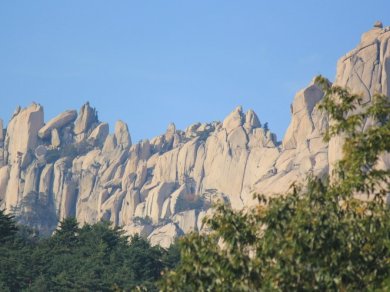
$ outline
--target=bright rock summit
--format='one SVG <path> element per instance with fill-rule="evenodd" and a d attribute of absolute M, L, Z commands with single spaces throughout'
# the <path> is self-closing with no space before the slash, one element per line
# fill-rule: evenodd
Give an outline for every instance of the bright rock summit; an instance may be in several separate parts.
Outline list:
<path fill-rule="evenodd" d="M 293 182 L 301 181 L 309 174 L 320 176 L 327 175 L 332 165 L 340 156 L 342 138 L 331 139 L 329 146 L 321 137 L 328 126 L 327 115 L 319 111 L 317 106 L 323 97 L 321 89 L 313 82 L 297 93 L 291 106 L 291 122 L 282 141 L 278 142 L 275 135 L 262 125 L 255 112 L 238 107 L 227 116 L 223 122 L 191 124 L 185 131 L 177 130 L 174 124 L 169 125 L 165 134 L 133 144 L 126 123 L 117 121 L 113 134 L 109 132 L 109 124 L 99 121 L 96 110 L 87 103 L 79 111 L 69 110 L 44 123 L 44 111 L 42 106 L 35 104 L 23 109 L 17 108 L 6 128 L 0 132 L 0 204 L 10 212 L 14 212 L 21 223 L 37 228 L 44 234 L 50 234 L 61 219 L 73 215 L 80 223 L 92 223 L 105 219 L 123 227 L 128 234 L 139 234 L 150 239 L 151 243 L 167 247 L 180 235 L 203 229 L 202 220 L 210 211 L 210 206 L 218 200 L 223 200 L 238 209 L 254 204 L 253 196 L 255 192 L 271 195 L 287 191 Z M 335 84 L 348 87 L 354 92 L 363 94 L 365 102 L 370 102 L 372 95 L 377 92 L 390 95 L 390 30 L 377 22 L 373 29 L 363 35 L 358 46 L 338 61 Z M 390 167 L 390 157 L 383 157 L 383 164 Z M 4 122 L 0 119 L 0 130 Z"/>

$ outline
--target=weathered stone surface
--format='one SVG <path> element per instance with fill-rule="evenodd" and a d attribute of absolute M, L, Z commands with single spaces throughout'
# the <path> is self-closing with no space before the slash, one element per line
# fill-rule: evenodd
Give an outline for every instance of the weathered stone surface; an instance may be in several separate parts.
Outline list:
<path fill-rule="evenodd" d="M 47 203 L 49 203 L 49 200 L 52 195 L 53 177 L 53 171 L 54 167 L 53 164 L 47 164 L 43 169 L 40 176 L 39 185 L 39 197 Z"/>
<path fill-rule="evenodd" d="M 91 133 L 88 138 L 98 148 L 70 161 L 69 158 L 61 158 L 52 165 L 44 166 L 38 188 L 39 193 L 46 197 L 53 197 L 58 218 L 75 214 L 80 222 L 93 223 L 101 219 L 111 220 L 116 224 L 126 226 L 131 234 L 141 233 L 155 242 L 168 245 L 179 234 L 203 230 L 202 219 L 206 213 L 195 209 L 201 207 L 202 198 L 211 204 L 219 200 L 229 201 L 236 209 L 252 203 L 250 198 L 258 185 L 263 187 L 269 193 L 286 189 L 288 185 L 316 167 L 316 159 L 322 163 L 327 160 L 327 153 L 317 150 L 324 146 L 318 140 L 319 133 L 327 125 L 316 111 L 315 106 L 319 98 L 308 88 L 296 97 L 296 112 L 304 115 L 293 115 L 293 119 L 307 119 L 312 127 L 301 133 L 298 125 L 292 133 L 296 142 L 293 150 L 278 148 L 276 139 L 271 132 L 262 128 L 259 120 L 254 112 L 250 110 L 244 115 L 241 107 L 237 108 L 225 119 L 224 123 L 198 124 L 189 128 L 185 133 L 177 130 L 172 123 L 164 134 L 150 141 L 146 140 L 131 146 L 131 139 L 126 125 L 118 121 L 114 134 L 108 136 L 108 124 L 99 124 Z M 174 222 L 159 228 L 162 220 Z M 133 218 L 141 218 L 144 223 L 134 223 Z M 29 188 L 34 190 L 38 187 L 28 182 Z M 21 169 L 16 167 L 12 171 L 17 178 L 17 171 Z M 34 173 L 31 169 L 27 177 L 34 177 Z M 311 147 L 306 146 L 309 140 Z M 17 198 L 12 203 L 17 204 Z"/>
<path fill-rule="evenodd" d="M 62 219 L 68 216 L 70 216 L 74 213 L 76 194 L 76 183 L 72 179 L 70 170 L 71 164 L 69 157 L 65 157 L 58 160 L 54 163 L 54 171 L 53 188 L 54 202 L 58 218 Z"/>
<path fill-rule="evenodd" d="M 44 138 L 48 137 L 53 129 L 59 129 L 72 122 L 77 118 L 77 111 L 73 110 L 69 110 L 62 113 L 51 120 L 44 126 L 39 130 L 38 134 L 40 138 Z"/>
<path fill-rule="evenodd" d="M 187 234 L 191 232 L 197 231 L 197 220 L 196 211 L 194 210 L 187 210 L 189 211 L 184 211 L 177 214 L 172 217 L 172 221 L 178 225 L 181 230 L 184 234 Z"/>
<path fill-rule="evenodd" d="M 373 94 L 376 93 L 382 93 L 386 95 L 390 95 L 390 82 L 389 73 L 390 75 L 389 64 L 390 50 L 388 49 L 388 45 L 390 37 L 390 32 L 380 28 L 374 28 L 363 35 L 361 42 L 356 48 L 348 53 L 337 62 L 337 70 L 335 84 L 348 87 L 354 92 L 363 94 L 365 103 L 366 102 L 370 101 Z"/>
<path fill-rule="evenodd" d="M 33 158 L 33 152 L 39 143 L 38 138 L 38 132 L 43 124 L 43 108 L 39 105 L 33 104 L 24 109 L 18 108 L 13 115 L 9 124 L 8 124 L 4 147 L 4 162 L 8 164 L 9 172 L 9 177 L 5 194 L 3 193 L 6 209 L 9 211 L 19 203 L 23 194 L 23 184 L 21 179 L 22 169 L 26 169 Z"/>
<path fill-rule="evenodd" d="M 350 88 L 352 92 L 363 96 L 363 104 L 371 101 L 372 97 L 375 93 L 379 93 L 390 96 L 390 31 L 387 29 L 383 29 L 383 25 L 379 22 L 375 24 L 373 29 L 363 34 L 359 45 L 339 60 L 337 64 L 337 70 L 335 84 L 341 86 Z M 331 139 L 329 146 L 329 159 L 330 173 L 332 172 L 335 162 L 342 157 L 342 147 L 343 141 L 342 137 L 336 137 Z"/>
<path fill-rule="evenodd" d="M 145 211 L 146 216 L 150 217 L 152 219 L 153 223 L 158 223 L 160 216 L 163 204 L 166 198 L 173 192 L 175 184 L 167 182 L 164 182 L 154 188 L 150 191 L 146 200 Z"/>
<path fill-rule="evenodd" d="M 120 216 L 120 209 L 122 205 L 124 197 L 125 197 L 125 192 L 121 191 L 120 189 L 116 189 L 113 195 L 108 198 L 102 205 L 101 207 L 102 217 L 98 219 L 110 220 L 115 224 L 113 225 L 117 225 L 119 224 Z"/>
<path fill-rule="evenodd" d="M 34 161 L 34 162 L 30 164 L 26 171 L 23 192 L 23 197 L 25 197 L 32 193 L 38 193 L 39 185 L 39 176 L 40 172 L 36 161 Z"/>
<path fill-rule="evenodd" d="M 59 147 L 61 144 L 60 136 L 58 131 L 55 127 L 51 132 L 51 143 L 53 147 Z"/>
<path fill-rule="evenodd" d="M 255 128 L 260 128 L 261 126 L 260 120 L 259 119 L 254 111 L 250 109 L 247 112 L 245 115 L 245 120 L 244 127 L 247 133 L 248 133 L 254 129 Z"/>
<path fill-rule="evenodd" d="M 243 111 L 241 106 L 238 106 L 233 112 L 228 115 L 223 122 L 223 128 L 225 128 L 227 132 L 228 133 L 229 133 L 234 129 L 238 127 L 243 125 L 244 119 Z"/>
<path fill-rule="evenodd" d="M 283 140 L 283 149 L 293 149 L 297 148 L 297 143 L 304 141 L 315 129 L 315 126 L 312 117 L 312 115 L 314 108 L 323 97 L 323 93 L 317 85 L 312 82 L 308 87 L 298 92 L 294 99 L 292 106 L 292 119 L 287 131 Z"/>
<path fill-rule="evenodd" d="M 122 146 L 123 148 L 127 148 L 131 146 L 131 139 L 130 134 L 128 130 L 127 124 L 121 121 L 117 121 L 117 122 L 115 125 L 115 137 L 118 145 Z"/>
<path fill-rule="evenodd" d="M 72 126 L 71 124 L 67 126 L 66 126 L 62 129 L 61 130 L 62 135 L 61 136 L 61 143 L 64 145 L 68 145 L 74 143 L 74 135 L 72 130 Z"/>
<path fill-rule="evenodd" d="M 148 240 L 149 240 L 152 246 L 159 245 L 164 248 L 168 248 L 170 245 L 174 243 L 175 239 L 179 236 L 183 234 L 177 226 L 177 225 L 173 223 L 170 223 L 162 227 L 160 227 L 156 229 L 148 236 Z"/>
<path fill-rule="evenodd" d="M 109 135 L 108 135 L 104 143 L 102 151 L 103 150 L 105 152 L 110 152 L 114 151 L 117 145 L 117 141 L 115 135 L 111 134 Z"/>
<path fill-rule="evenodd" d="M 43 107 L 37 104 L 33 104 L 24 109 L 20 109 L 15 112 L 8 125 L 5 141 L 5 146 L 8 156 L 8 164 L 12 165 L 19 159 L 22 166 L 24 166 L 31 159 L 30 155 L 38 145 L 38 131 L 43 125 Z"/>
<path fill-rule="evenodd" d="M 35 149 L 35 157 L 40 160 L 43 160 L 45 157 L 47 153 L 47 149 L 46 146 L 42 145 L 40 145 L 36 148 Z"/>
<path fill-rule="evenodd" d="M 204 176 L 202 180 L 203 190 L 210 189 L 216 189 L 229 196 L 229 198 L 233 206 L 240 209 L 243 205 L 241 195 L 243 180 L 249 152 L 246 147 L 247 139 L 242 128 L 237 123 L 235 128 L 230 130 L 231 134 L 228 136 L 224 130 L 219 131 L 208 138 L 205 144 L 205 150 L 206 154 L 203 165 Z M 238 112 L 237 109 L 229 116 L 233 116 L 237 117 Z M 235 137 L 240 136 L 243 141 Z"/>
<path fill-rule="evenodd" d="M 166 135 L 165 133 L 166 137 L 166 140 L 171 140 L 176 132 L 176 127 L 174 123 L 170 123 L 167 128 Z"/>
<path fill-rule="evenodd" d="M 88 138 L 88 140 L 92 142 L 96 145 L 101 147 L 106 139 L 109 133 L 109 127 L 108 123 L 100 123 L 91 133 Z"/>
<path fill-rule="evenodd" d="M 136 208 L 134 213 L 134 217 L 144 218 L 145 216 L 144 217 L 145 212 L 145 208 L 146 202 L 141 202 L 143 203 L 138 204 Z"/>
<path fill-rule="evenodd" d="M 36 104 L 25 109 L 17 108 L 9 124 L 3 146 L 0 135 L 0 199 L 4 199 L 3 205 L 9 210 L 17 206 L 26 194 L 38 192 L 41 201 L 46 202 L 47 211 L 54 212 L 58 219 L 73 215 L 82 223 L 94 223 L 102 219 L 111 220 L 114 224 L 123 226 L 128 235 L 138 234 L 148 238 L 153 245 L 159 244 L 167 248 L 177 236 L 194 231 L 207 233 L 208 229 L 201 220 L 212 214 L 211 205 L 218 201 L 227 202 L 237 209 L 254 205 L 253 194 L 260 193 L 271 196 L 286 192 L 292 183 L 301 181 L 309 174 L 320 176 L 326 175 L 333 162 L 339 159 L 342 137 L 330 140 L 329 146 L 321 137 L 328 127 L 328 116 L 317 108 L 324 94 L 313 82 L 295 95 L 291 108 L 292 112 L 291 122 L 281 143 L 277 141 L 276 136 L 261 124 L 254 111 L 250 110 L 244 113 L 242 107 L 238 107 L 221 122 L 193 124 L 184 131 L 178 130 L 174 124 L 170 124 L 166 132 L 150 140 L 144 140 L 132 145 L 127 125 L 120 121 L 116 122 L 114 133 L 109 134 L 108 123 L 98 123 L 96 111 L 87 104 L 82 107 L 75 123 L 76 111 L 65 112 L 43 126 L 43 109 Z M 339 60 L 336 84 L 349 87 L 355 92 L 364 94 L 365 102 L 369 102 L 374 91 L 389 95 L 390 85 L 389 47 L 390 31 L 377 26 L 362 36 L 362 41 L 357 48 Z M 378 168 L 390 167 L 390 155 L 384 154 L 378 164 Z M 71 149 L 78 149 L 75 154 L 61 157 L 65 146 Z M 43 139 L 38 139 L 38 131 Z M 370 127 L 370 120 L 365 125 Z M 76 148 L 84 145 L 84 149 Z"/>
<path fill-rule="evenodd" d="M 20 167 L 20 163 L 14 163 L 11 167 L 9 174 L 9 176 L 6 193 L 5 194 L 5 205 L 7 212 L 11 211 L 13 207 L 16 207 L 20 200 L 22 194 L 21 192 L 22 190 L 20 186 L 21 181 L 20 177 L 21 171 Z"/>
<path fill-rule="evenodd" d="M 0 167 L 0 207 L 4 202 L 5 196 L 9 179 L 9 170 L 8 166 L 2 166 L 4 167 Z"/>
<path fill-rule="evenodd" d="M 140 202 L 140 197 L 139 190 L 135 189 L 131 189 L 127 191 L 123 200 L 122 207 L 121 205 L 120 225 L 128 225 L 134 220 L 132 220 L 134 216 L 136 207 Z"/>
<path fill-rule="evenodd" d="M 165 211 L 172 215 L 177 213 L 180 211 L 180 207 L 179 205 L 180 199 L 185 201 L 185 197 L 190 194 L 188 188 L 185 184 L 181 186 L 171 194 L 169 201 L 169 205 L 167 205 L 167 208 L 169 208 L 169 210 Z M 165 217 L 164 215 L 163 219 Z"/>
<path fill-rule="evenodd" d="M 82 106 L 79 112 L 79 114 L 76 121 L 75 120 L 74 133 L 76 136 L 76 141 L 80 141 L 87 137 L 87 136 L 94 126 L 98 124 L 98 118 L 96 110 L 89 105 L 89 102 L 88 102 Z"/>

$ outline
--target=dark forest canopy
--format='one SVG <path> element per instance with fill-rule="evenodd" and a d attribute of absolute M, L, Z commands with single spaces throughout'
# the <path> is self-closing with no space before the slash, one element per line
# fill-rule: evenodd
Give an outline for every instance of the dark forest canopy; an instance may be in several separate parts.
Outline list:
<path fill-rule="evenodd" d="M 178 260 L 178 253 L 175 245 L 168 250 L 157 247 L 151 247 L 148 241 L 137 236 L 130 238 L 123 235 L 123 231 L 119 228 L 113 228 L 109 222 L 102 222 L 91 225 L 85 225 L 80 228 L 75 218 L 69 218 L 62 221 L 53 236 L 49 238 L 39 238 L 28 229 L 21 226 L 16 226 L 12 217 L 0 210 L 0 291 L 130 291 L 137 287 L 151 291 L 156 290 L 156 282 L 161 276 L 162 271 L 167 268 L 173 268 Z"/>

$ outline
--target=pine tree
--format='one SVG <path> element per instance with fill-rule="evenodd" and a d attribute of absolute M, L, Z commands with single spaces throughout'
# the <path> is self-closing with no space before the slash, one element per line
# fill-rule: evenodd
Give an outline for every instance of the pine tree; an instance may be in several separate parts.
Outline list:
<path fill-rule="evenodd" d="M 14 220 L 14 216 L 5 213 L 5 210 L 0 210 L 0 244 L 10 240 L 14 237 L 18 229 Z"/>

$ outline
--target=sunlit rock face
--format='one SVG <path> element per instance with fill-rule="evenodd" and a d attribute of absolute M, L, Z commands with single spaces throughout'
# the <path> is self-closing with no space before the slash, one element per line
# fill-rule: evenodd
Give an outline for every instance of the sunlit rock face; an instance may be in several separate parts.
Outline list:
<path fill-rule="evenodd" d="M 357 47 L 348 53 L 339 60 L 337 64 L 337 71 L 335 84 L 349 88 L 353 93 L 360 94 L 363 98 L 362 105 L 369 103 L 371 101 L 374 94 L 378 93 L 390 96 L 390 27 L 383 27 L 382 22 L 376 22 L 371 30 L 365 33 L 361 36 L 361 40 Z M 342 137 L 336 137 L 331 140 L 329 144 L 329 163 L 331 170 L 335 162 L 341 158 L 342 154 L 341 152 L 343 141 Z M 371 120 L 365 120 L 366 127 L 369 127 L 372 122 Z M 386 167 L 390 167 L 389 163 Z"/>
<path fill-rule="evenodd" d="M 179 130 L 171 123 L 165 133 L 150 140 L 143 140 L 133 145 L 127 124 L 119 120 L 110 134 L 108 123 L 99 121 L 96 110 L 87 103 L 78 110 L 67 110 L 45 123 L 43 107 L 36 104 L 15 111 L 6 129 L 0 119 L 0 198 L 2 206 L 15 213 L 21 222 L 37 228 L 43 233 L 50 234 L 62 218 L 75 216 L 81 224 L 109 220 L 122 227 L 130 235 L 138 233 L 149 239 L 151 243 L 168 247 L 177 236 L 191 232 L 205 232 L 205 227 L 201 219 L 212 213 L 211 206 L 218 201 L 226 202 L 237 210 L 255 204 L 253 193 L 271 195 L 286 192 L 294 181 L 301 182 L 309 173 L 319 176 L 328 175 L 330 165 L 339 155 L 340 141 L 332 140 L 330 146 L 321 139 L 328 126 L 327 116 L 317 108 L 324 95 L 317 85 L 312 82 L 296 94 L 291 105 L 291 121 L 283 139 L 279 142 L 274 134 L 264 126 L 254 111 L 236 107 L 222 122 L 198 123 L 189 126 L 184 130 Z M 363 35 L 360 45 L 338 61 L 336 83 L 363 94 L 367 103 L 375 92 L 389 93 L 390 83 L 388 76 L 390 69 L 388 42 L 390 34 L 387 28 L 378 26 Z M 384 165 L 389 161 L 388 157 L 383 158 Z"/>

